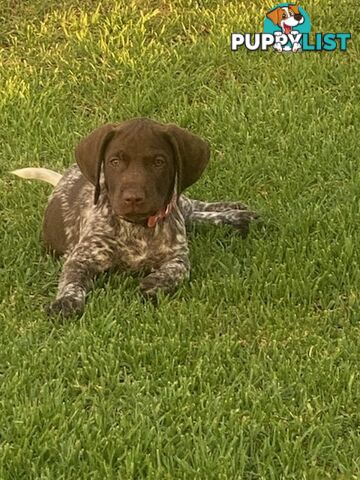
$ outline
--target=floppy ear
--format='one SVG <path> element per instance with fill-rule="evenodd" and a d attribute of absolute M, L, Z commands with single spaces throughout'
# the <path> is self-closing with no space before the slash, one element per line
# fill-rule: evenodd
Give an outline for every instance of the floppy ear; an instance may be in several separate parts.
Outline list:
<path fill-rule="evenodd" d="M 300 12 L 298 6 L 294 5 L 289 5 L 289 9 L 295 13 L 293 14 L 300 14 Z"/>
<path fill-rule="evenodd" d="M 115 124 L 105 124 L 92 132 L 77 145 L 75 149 L 75 157 L 78 165 L 82 173 L 95 187 L 95 193 L 94 202 L 96 205 L 100 192 L 100 174 L 105 150 L 115 131 Z"/>
<path fill-rule="evenodd" d="M 203 139 L 198 136 L 193 134 L 188 131 L 173 124 L 166 124 L 166 133 L 174 151 L 176 157 L 178 181 L 177 190 L 178 195 L 188 187 L 197 181 L 200 177 L 208 164 L 210 156 L 210 149 L 208 144 Z"/>
<path fill-rule="evenodd" d="M 275 25 L 279 25 L 281 20 L 280 18 L 281 8 L 276 8 L 276 9 L 271 11 L 268 13 L 267 13 L 266 17 L 270 19 Z"/>

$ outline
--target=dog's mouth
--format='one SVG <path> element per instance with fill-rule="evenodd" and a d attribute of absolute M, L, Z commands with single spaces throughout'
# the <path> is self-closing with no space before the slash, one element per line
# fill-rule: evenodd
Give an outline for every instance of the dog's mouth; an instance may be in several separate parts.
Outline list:
<path fill-rule="evenodd" d="M 129 222 L 134 223 L 142 224 L 146 222 L 148 218 L 152 215 L 154 215 L 154 212 L 149 212 L 147 213 L 135 213 L 117 214 L 118 217 L 123 219 Z"/>
<path fill-rule="evenodd" d="M 154 215 L 158 210 L 156 204 L 151 207 L 148 204 L 145 211 L 144 206 L 131 206 L 121 205 L 114 203 L 116 204 L 112 204 L 112 208 L 114 213 L 116 217 L 122 218 L 133 223 L 141 223 L 146 220 L 149 216 Z"/>
<path fill-rule="evenodd" d="M 155 226 L 158 222 L 166 218 L 171 212 L 176 204 L 177 198 L 176 193 L 174 193 L 169 203 L 165 206 L 155 211 L 154 210 L 139 214 L 138 213 L 134 213 L 122 215 L 118 213 L 119 218 L 121 218 L 132 223 L 144 225 L 151 228 Z"/>
<path fill-rule="evenodd" d="M 288 35 L 290 34 L 293 28 L 304 22 L 304 18 L 301 14 L 297 14 L 294 16 L 292 16 L 286 19 L 281 22 L 283 30 L 284 33 Z"/>
<path fill-rule="evenodd" d="M 130 208 L 124 205 L 120 205 L 115 203 L 115 205 L 111 202 L 113 212 L 117 218 L 133 223 L 142 225 L 146 225 L 149 227 L 153 227 L 160 221 L 166 218 L 171 212 L 175 206 L 177 201 L 177 196 L 175 192 L 174 192 L 170 200 L 164 205 L 160 205 L 153 204 L 151 210 L 150 208 L 145 211 L 138 207 L 134 206 L 130 207 Z"/>
<path fill-rule="evenodd" d="M 284 23 L 283 26 L 284 29 L 284 33 L 288 35 L 289 34 L 291 33 L 292 28 L 293 27 Z"/>

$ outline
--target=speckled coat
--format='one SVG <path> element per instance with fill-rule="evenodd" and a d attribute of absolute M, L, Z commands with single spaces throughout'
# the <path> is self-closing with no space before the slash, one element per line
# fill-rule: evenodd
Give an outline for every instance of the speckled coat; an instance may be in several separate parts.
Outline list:
<path fill-rule="evenodd" d="M 53 205 L 54 200 L 59 201 L 63 212 L 64 230 L 67 241 L 66 249 L 59 245 L 58 254 L 64 254 L 65 262 L 61 277 L 56 301 L 51 305 L 51 311 L 58 311 L 66 314 L 72 311 L 81 311 L 85 301 L 85 295 L 90 281 L 96 273 L 112 268 L 130 272 L 139 272 L 143 277 L 140 282 L 140 289 L 147 295 L 155 294 L 159 289 L 169 293 L 183 280 L 188 278 L 190 270 L 189 251 L 186 233 L 186 225 L 192 221 L 205 221 L 216 224 L 228 224 L 240 229 L 241 234 L 246 234 L 250 221 L 257 216 L 244 205 L 237 202 L 226 202 L 208 203 L 190 199 L 181 194 L 171 213 L 152 228 L 117 218 L 112 212 L 105 189 L 100 196 L 98 203 L 94 206 L 93 197 L 94 187 L 84 179 L 76 164 L 66 172 L 49 199 L 49 205 Z M 54 240 L 45 236 L 44 241 L 50 249 Z M 74 206 L 73 189 L 76 189 L 77 201 Z M 51 208 L 44 220 L 45 224 L 51 214 Z"/>

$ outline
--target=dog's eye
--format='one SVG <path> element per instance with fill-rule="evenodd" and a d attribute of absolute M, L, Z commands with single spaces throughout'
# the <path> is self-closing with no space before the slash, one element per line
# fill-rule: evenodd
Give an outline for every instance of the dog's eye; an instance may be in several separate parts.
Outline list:
<path fill-rule="evenodd" d="M 153 164 L 154 166 L 160 168 L 158 167 L 162 167 L 165 163 L 165 159 L 164 158 L 160 156 L 156 156 L 153 160 Z"/>
<path fill-rule="evenodd" d="M 286 14 L 284 13 L 283 12 L 282 17 L 283 19 L 287 18 Z"/>
<path fill-rule="evenodd" d="M 120 164 L 120 159 L 117 157 L 112 157 L 109 161 L 110 164 L 114 167 L 118 167 Z"/>

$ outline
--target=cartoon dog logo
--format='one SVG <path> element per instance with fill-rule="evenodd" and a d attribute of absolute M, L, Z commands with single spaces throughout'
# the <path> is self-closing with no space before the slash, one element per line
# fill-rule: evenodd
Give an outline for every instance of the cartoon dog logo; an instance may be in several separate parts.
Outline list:
<path fill-rule="evenodd" d="M 288 35 L 291 34 L 295 35 L 300 34 L 296 27 L 304 23 L 304 17 L 300 11 L 298 6 L 291 4 L 286 5 L 288 6 L 279 6 L 267 13 L 266 17 L 271 20 L 274 25 L 281 28 L 281 32 L 274 32 L 275 35 L 279 35 L 284 34 Z M 292 48 L 287 45 L 283 47 L 280 42 L 275 42 L 274 49 L 280 52 L 284 50 L 285 51 L 291 51 L 296 52 L 301 50 L 301 45 L 298 41 L 293 43 Z"/>

